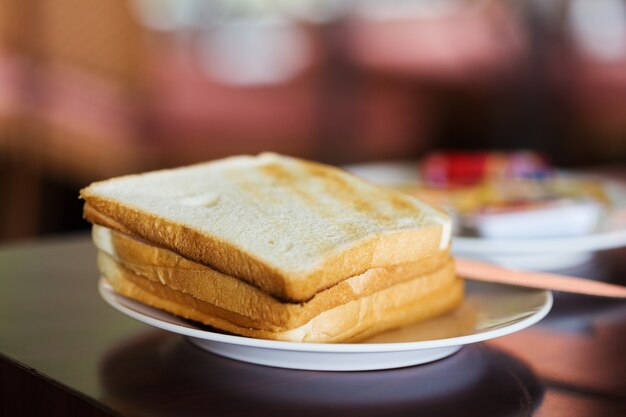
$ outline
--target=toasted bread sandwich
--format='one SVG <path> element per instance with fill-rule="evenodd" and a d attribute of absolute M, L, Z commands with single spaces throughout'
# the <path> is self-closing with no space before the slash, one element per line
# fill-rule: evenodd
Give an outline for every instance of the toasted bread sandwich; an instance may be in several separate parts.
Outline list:
<path fill-rule="evenodd" d="M 456 278 L 449 254 L 450 222 L 445 214 L 408 195 L 373 185 L 333 167 L 273 154 L 242 156 L 186 167 L 117 178 L 92 184 L 80 192 L 85 202 L 85 217 L 94 224 L 94 241 L 100 250 L 99 263 L 102 273 L 118 292 L 179 315 L 237 334 L 275 339 L 329 342 L 353 339 L 412 320 L 432 316 L 453 308 L 462 298 L 462 283 Z"/>

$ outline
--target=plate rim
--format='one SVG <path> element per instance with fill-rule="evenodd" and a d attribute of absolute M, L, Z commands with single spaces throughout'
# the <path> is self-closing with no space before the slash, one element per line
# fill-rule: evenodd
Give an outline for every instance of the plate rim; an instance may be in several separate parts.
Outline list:
<path fill-rule="evenodd" d="M 530 315 L 512 324 L 476 334 L 433 340 L 409 342 L 379 343 L 310 343 L 279 341 L 253 338 L 211 332 L 164 321 L 133 309 L 120 302 L 117 298 L 122 298 L 133 303 L 144 305 L 138 301 L 128 298 L 116 293 L 104 277 L 100 277 L 98 283 L 98 290 L 102 298 L 112 307 L 121 313 L 145 324 L 168 331 L 186 336 L 222 343 L 253 348 L 257 348 L 314 353 L 386 353 L 404 351 L 433 349 L 467 345 L 507 335 L 522 330 L 535 324 L 544 318 L 550 311 L 553 305 L 553 295 L 551 291 L 545 290 L 534 290 L 542 293 L 546 297 L 543 306 Z M 175 318 L 171 313 L 161 310 L 164 314 L 168 314 Z M 506 284 L 492 284 L 504 286 Z"/>
<path fill-rule="evenodd" d="M 592 252 L 617 248 L 626 245 L 626 228 L 618 231 L 603 231 L 587 235 L 555 238 L 535 238 L 521 239 L 481 238 L 475 237 L 453 236 L 452 241 L 453 250 L 465 253 L 483 253 L 488 250 L 491 254 L 535 254 L 539 253 L 546 254 Z"/>

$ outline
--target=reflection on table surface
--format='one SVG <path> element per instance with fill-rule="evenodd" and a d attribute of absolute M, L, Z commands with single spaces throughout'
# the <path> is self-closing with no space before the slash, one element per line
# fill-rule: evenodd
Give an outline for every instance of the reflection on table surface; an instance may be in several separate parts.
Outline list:
<path fill-rule="evenodd" d="M 147 414 L 168 415 L 175 412 L 187 415 L 198 415 L 209 408 L 218 415 L 229 414 L 238 415 L 252 412 L 256 415 L 343 415 L 348 412 L 363 415 L 415 415 L 416 409 L 425 415 L 467 415 L 467 409 L 474 415 L 490 416 L 509 415 L 527 415 L 540 403 L 543 393 L 541 384 L 526 365 L 513 357 L 494 349 L 479 345 L 467 347 L 447 359 L 424 365 L 389 371 L 349 372 L 318 372 L 287 370 L 243 363 L 224 358 L 199 350 L 183 338 L 158 331 L 149 331 L 124 341 L 107 353 L 100 364 L 99 374 L 104 390 L 104 401 L 119 409 L 143 409 Z"/>

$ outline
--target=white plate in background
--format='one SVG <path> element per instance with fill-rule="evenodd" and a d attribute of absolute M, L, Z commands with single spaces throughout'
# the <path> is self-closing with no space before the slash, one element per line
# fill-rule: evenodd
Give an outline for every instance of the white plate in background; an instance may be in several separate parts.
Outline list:
<path fill-rule="evenodd" d="M 626 245 L 626 185 L 612 180 L 595 178 L 600 181 L 611 202 L 610 208 L 603 213 L 597 225 L 590 233 L 571 236 L 565 236 L 514 238 L 493 238 L 453 235 L 452 249 L 455 255 L 488 261 L 510 267 L 543 270 L 557 270 L 582 264 L 588 261 L 596 251 L 618 248 Z M 418 182 L 420 180 L 417 162 L 387 162 L 353 165 L 345 168 L 351 172 L 374 183 L 388 186 Z M 571 172 L 566 175 L 584 175 Z"/>
<path fill-rule="evenodd" d="M 547 315 L 552 305 L 551 292 L 504 285 L 466 281 L 466 297 L 461 306 L 447 315 L 387 332 L 359 343 L 330 344 L 286 342 L 249 338 L 215 332 L 206 327 L 122 296 L 114 292 L 105 278 L 99 280 L 99 291 L 103 299 L 120 312 L 139 321 L 158 328 L 183 335 L 200 348 L 229 358 L 251 363 L 282 368 L 328 371 L 355 371 L 400 368 L 434 361 L 453 354 L 465 345 L 503 336 L 531 326 Z"/>

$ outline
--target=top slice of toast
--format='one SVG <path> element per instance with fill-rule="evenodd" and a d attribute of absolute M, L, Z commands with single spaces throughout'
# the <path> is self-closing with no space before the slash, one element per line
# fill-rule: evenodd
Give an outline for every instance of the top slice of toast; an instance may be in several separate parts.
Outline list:
<path fill-rule="evenodd" d="M 172 250 L 185 257 L 246 281 L 277 297 L 292 301 L 305 301 L 321 290 L 369 269 L 416 261 L 448 248 L 450 237 L 450 220 L 445 214 L 412 197 L 396 191 L 376 186 L 337 168 L 289 157 L 266 153 L 258 156 L 239 156 L 191 166 L 122 177 L 94 183 L 80 191 L 85 202 L 85 216 L 88 220 L 132 234 Z"/>

